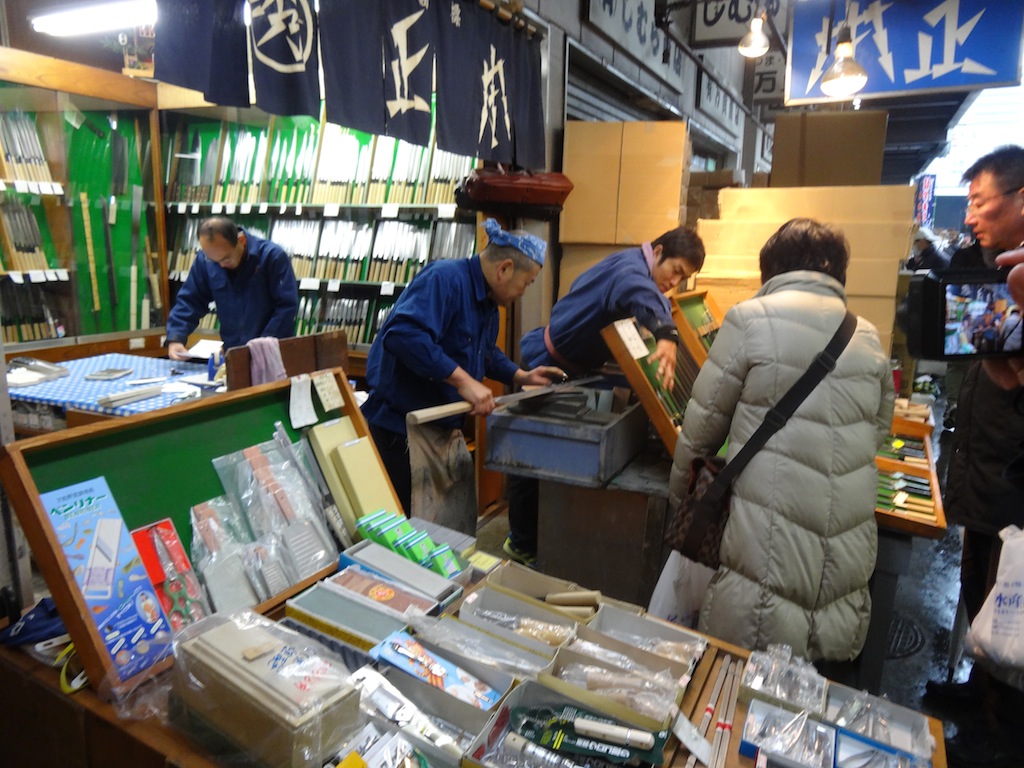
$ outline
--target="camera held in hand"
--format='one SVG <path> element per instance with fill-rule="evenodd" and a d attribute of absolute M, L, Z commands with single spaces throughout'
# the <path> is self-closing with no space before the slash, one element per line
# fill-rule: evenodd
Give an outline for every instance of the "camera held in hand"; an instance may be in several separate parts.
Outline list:
<path fill-rule="evenodd" d="M 906 301 L 897 312 L 897 321 L 906 334 L 908 351 L 915 358 L 952 361 L 986 357 L 1003 357 L 1021 355 L 1023 323 L 1021 308 L 1013 300 L 1006 286 L 1007 270 L 973 270 L 918 273 L 912 278 Z"/>

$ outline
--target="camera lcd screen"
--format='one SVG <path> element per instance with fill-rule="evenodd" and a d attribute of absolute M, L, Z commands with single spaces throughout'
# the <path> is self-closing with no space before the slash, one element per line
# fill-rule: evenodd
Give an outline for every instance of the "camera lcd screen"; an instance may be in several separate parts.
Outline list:
<path fill-rule="evenodd" d="M 1019 352 L 1022 346 L 1022 333 L 1024 326 L 1021 309 L 1010 296 L 1005 282 L 974 282 L 962 281 L 945 283 L 945 324 L 943 349 L 946 356 L 988 355 Z"/>

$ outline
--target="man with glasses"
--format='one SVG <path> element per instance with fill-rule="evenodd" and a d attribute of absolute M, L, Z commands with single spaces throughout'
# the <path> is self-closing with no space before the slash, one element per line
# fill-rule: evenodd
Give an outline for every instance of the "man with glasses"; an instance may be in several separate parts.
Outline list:
<path fill-rule="evenodd" d="M 948 518 L 965 527 L 961 569 L 961 594 L 969 619 L 974 620 L 994 582 L 1001 546 L 998 531 L 1010 524 L 1024 526 L 1024 473 L 1013 470 L 1013 459 L 1021 453 L 1021 440 L 1024 435 L 1024 401 L 1020 396 L 1019 361 L 987 361 L 970 366 L 959 395 L 958 412 L 944 499 Z M 1006 145 L 977 160 L 962 176 L 970 184 L 965 222 L 974 232 L 976 243 L 952 255 L 951 270 L 992 269 L 1006 262 L 997 256 L 1024 244 L 1024 147 Z M 976 665 L 966 684 L 928 682 L 924 701 L 931 705 L 969 706 L 971 701 L 981 705 L 988 726 L 986 734 L 962 733 L 948 745 L 950 754 L 965 764 L 1000 764 L 999 718 L 1020 716 L 1020 694 L 990 677 Z"/>
<path fill-rule="evenodd" d="M 168 317 L 166 332 L 168 355 L 171 360 L 189 359 L 185 343 L 200 321 L 209 311 L 210 302 L 215 302 L 224 350 L 243 345 L 257 337 L 273 337 L 282 338 L 294 336 L 298 297 L 297 284 L 288 254 L 279 245 L 248 233 L 225 216 L 214 216 L 204 220 L 199 226 L 198 237 L 201 248 L 185 282 Z"/>

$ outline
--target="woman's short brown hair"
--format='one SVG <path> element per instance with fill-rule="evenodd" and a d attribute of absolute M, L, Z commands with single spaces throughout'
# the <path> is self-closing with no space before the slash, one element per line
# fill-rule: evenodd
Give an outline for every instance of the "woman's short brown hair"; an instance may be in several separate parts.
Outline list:
<path fill-rule="evenodd" d="M 798 270 L 809 270 L 821 272 L 831 276 L 845 286 L 846 273 L 849 259 L 849 245 L 842 231 L 831 225 L 806 218 L 794 218 L 786 223 L 770 237 L 760 251 L 760 264 L 762 283 L 780 274 Z"/>

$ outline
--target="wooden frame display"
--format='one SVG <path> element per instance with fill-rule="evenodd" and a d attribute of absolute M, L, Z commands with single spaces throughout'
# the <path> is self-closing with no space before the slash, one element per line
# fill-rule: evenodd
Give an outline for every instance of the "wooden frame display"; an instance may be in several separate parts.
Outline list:
<path fill-rule="evenodd" d="M 121 680 L 99 629 L 90 619 L 87 604 L 39 495 L 103 475 L 129 530 L 168 517 L 173 520 L 188 552 L 191 542 L 190 509 L 193 505 L 225 493 L 211 459 L 272 439 L 275 421 L 289 426 L 290 381 L 282 381 L 185 403 L 150 413 L 89 425 L 11 443 L 0 454 L 0 477 L 91 683 L 105 699 L 130 689 L 141 679 L 171 664 L 168 658 L 126 680 Z M 348 415 L 358 436 L 368 436 L 369 430 L 342 369 L 330 371 L 342 395 L 343 407 L 325 414 L 317 404 L 318 419 Z M 266 613 L 336 569 L 332 564 L 252 609 Z M 299 433 L 286 426 L 293 441 Z"/>
<path fill-rule="evenodd" d="M 654 340 L 631 318 L 614 323 L 602 330 L 602 336 L 633 389 L 637 394 L 670 455 L 674 452 L 686 405 L 690 398 L 692 387 L 700 368 L 707 359 L 707 352 L 724 315 L 706 290 L 695 290 L 671 296 L 672 315 L 681 339 L 676 358 L 675 383 L 671 392 L 667 391 L 657 382 L 653 368 L 646 363 L 646 356 L 654 351 Z"/>
<path fill-rule="evenodd" d="M 676 384 L 670 393 L 656 381 L 656 372 L 645 358 L 654 351 L 655 341 L 649 333 L 644 337 L 644 331 L 634 318 L 627 318 L 616 322 L 602 329 L 602 337 L 646 411 L 670 455 L 674 454 L 675 446 L 692 382 L 688 386 L 680 377 L 679 362 L 686 355 L 677 355 Z"/>

